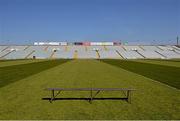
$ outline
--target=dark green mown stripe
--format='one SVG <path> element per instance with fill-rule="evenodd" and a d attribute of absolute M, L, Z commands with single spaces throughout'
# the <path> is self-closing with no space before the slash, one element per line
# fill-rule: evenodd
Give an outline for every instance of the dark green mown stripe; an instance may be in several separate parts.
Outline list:
<path fill-rule="evenodd" d="M 168 62 L 180 62 L 180 59 L 146 59 L 149 60 L 155 61 Z"/>
<path fill-rule="evenodd" d="M 0 87 L 1 87 L 5 86 L 9 84 L 17 81 L 32 75 L 54 67 L 60 64 L 62 64 L 68 61 L 69 60 L 47 60 L 49 61 L 45 61 L 32 63 L 17 65 L 10 66 L 4 67 L 0 67 Z"/>
<path fill-rule="evenodd" d="M 180 60 L 167 60 L 165 61 L 174 62 L 180 62 Z M 160 60 L 159 59 L 159 61 L 160 61 Z"/>
<path fill-rule="evenodd" d="M 8 62 L 21 60 L 33 60 L 31 59 L 8 59 L 6 60 L 5 58 L 4 60 L 0 60 L 0 62 Z"/>
<path fill-rule="evenodd" d="M 178 67 L 167 66 L 154 64 L 138 62 L 133 61 L 119 60 L 102 60 L 103 62 L 119 67 L 132 72 L 145 76 L 154 80 L 156 80 L 163 83 L 167 84 L 176 88 L 180 89 L 180 68 Z"/>

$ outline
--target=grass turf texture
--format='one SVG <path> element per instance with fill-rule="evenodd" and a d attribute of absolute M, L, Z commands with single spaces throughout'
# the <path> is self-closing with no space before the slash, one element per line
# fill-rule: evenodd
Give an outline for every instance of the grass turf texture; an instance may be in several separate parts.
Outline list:
<path fill-rule="evenodd" d="M 14 82 L 18 81 L 22 79 L 32 75 L 35 74 L 40 73 L 40 72 L 54 67 L 67 61 L 68 60 L 55 60 L 51 61 L 46 61 L 31 63 L 16 65 L 10 66 L 0 67 L 0 87 L 2 87 Z"/>
<path fill-rule="evenodd" d="M 9 66 L 15 65 L 24 64 L 36 62 L 45 61 L 41 59 L 34 60 L 32 59 L 25 60 L 23 59 L 21 60 L 0 60 L 0 67 Z"/>
<path fill-rule="evenodd" d="M 176 88 L 180 89 L 180 74 L 179 76 L 180 71 L 180 67 L 169 66 L 165 65 L 159 65 L 151 63 L 142 63 L 142 60 L 141 62 L 135 61 L 113 60 L 104 60 L 102 61 L 112 65 L 119 67 L 132 72 L 145 76 L 152 79 L 166 84 Z"/>
<path fill-rule="evenodd" d="M 0 72 L 0 80 L 4 79 L 9 83 L 1 82 L 6 84 L 0 87 L 0 119 L 180 119 L 180 92 L 178 90 L 157 82 L 155 82 L 160 80 L 157 80 L 138 72 L 140 71 L 135 72 L 127 68 L 111 63 L 119 63 L 122 61 L 112 60 L 104 60 L 103 62 L 95 60 L 72 60 L 74 61 L 57 60 L 57 64 L 53 64 L 53 61 L 47 61 L 27 63 L 28 64 L 22 63 L 14 64 L 10 66 L 3 62 L 4 66 L 0 68 L 4 68 Z M 109 100 L 101 100 L 93 101 L 93 104 L 89 104 L 89 102 L 80 100 L 72 100 L 56 101 L 52 104 L 47 101 L 40 99 L 49 96 L 49 92 L 42 90 L 47 87 L 82 88 L 91 87 L 114 88 L 134 88 L 138 90 L 132 94 L 132 104 L 127 103 L 126 101 L 120 100 L 115 101 Z M 88 97 L 90 93 L 84 92 L 63 92 L 60 97 Z M 104 93 L 100 93 L 97 97 L 121 97 L 123 94 L 116 92 L 108 92 Z M 7 78 L 9 73 L 3 73 L 3 71 L 10 72 L 16 80 L 11 83 L 12 79 Z M 132 67 L 132 61 L 125 61 L 125 66 L 129 63 Z M 135 66 L 136 70 L 141 70 L 142 66 Z M 175 67 L 175 65 L 171 66 L 167 61 L 167 68 L 171 67 Z M 19 73 L 23 72 L 26 76 L 21 75 L 14 76 Z M 16 72 L 12 71 L 10 67 L 15 67 Z M 154 71 L 154 68 L 149 68 L 152 70 L 145 70 L 150 72 Z M 168 84 L 175 82 L 168 80 Z M 158 66 L 162 66 L 164 64 L 155 64 Z M 137 62 L 145 65 L 148 63 Z M 159 73 L 159 75 L 164 75 L 163 73 Z M 20 71 L 17 67 L 21 67 Z M 166 68 L 158 68 L 163 70 Z M 16 63 L 16 61 L 11 62 Z"/>

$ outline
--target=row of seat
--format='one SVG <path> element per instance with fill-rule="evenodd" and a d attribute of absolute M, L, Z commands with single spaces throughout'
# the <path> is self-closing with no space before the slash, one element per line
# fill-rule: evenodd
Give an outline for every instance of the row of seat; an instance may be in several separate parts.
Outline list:
<path fill-rule="evenodd" d="M 36 58 L 42 59 L 51 58 L 63 58 L 70 59 L 74 58 L 89 59 L 112 59 L 147 59 L 163 59 L 180 58 L 180 48 L 175 46 L 169 46 L 171 45 L 167 46 L 0 46 L 0 59 L 15 59 Z"/>

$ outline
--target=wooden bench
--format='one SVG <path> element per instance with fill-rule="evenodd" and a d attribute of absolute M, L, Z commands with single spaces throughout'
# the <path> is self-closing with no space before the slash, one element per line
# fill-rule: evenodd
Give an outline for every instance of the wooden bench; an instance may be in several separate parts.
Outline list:
<path fill-rule="evenodd" d="M 95 96 L 101 91 L 123 91 L 123 93 L 124 93 L 126 97 L 122 98 L 125 99 L 130 103 L 131 103 L 131 91 L 135 91 L 135 89 L 119 88 L 47 88 L 44 90 L 49 91 L 53 92 L 51 94 L 51 95 L 50 99 L 49 97 L 51 104 L 53 100 L 57 98 L 56 97 L 61 93 L 59 92 L 66 91 L 88 91 L 90 92 L 90 96 L 91 97 L 87 98 L 91 104 L 94 98 L 95 100 Z M 97 92 L 93 95 L 93 91 Z M 55 91 L 57 92 L 55 95 Z M 116 98 L 119 99 L 121 98 Z"/>

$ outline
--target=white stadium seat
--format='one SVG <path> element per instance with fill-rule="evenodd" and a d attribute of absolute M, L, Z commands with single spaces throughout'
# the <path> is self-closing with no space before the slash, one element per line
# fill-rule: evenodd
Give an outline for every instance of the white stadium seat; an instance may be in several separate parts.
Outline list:
<path fill-rule="evenodd" d="M 77 45 L 53 46 L 47 45 L 49 46 L 0 46 L 0 59 L 18 59 L 33 58 L 42 59 L 57 58 L 70 59 L 102 59 L 167 59 L 180 58 L 180 48 L 176 46 L 166 45 L 168 46 L 164 46 L 140 45 L 142 46 L 137 45 L 129 46 L 124 45 L 116 46 L 85 46 Z"/>

